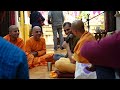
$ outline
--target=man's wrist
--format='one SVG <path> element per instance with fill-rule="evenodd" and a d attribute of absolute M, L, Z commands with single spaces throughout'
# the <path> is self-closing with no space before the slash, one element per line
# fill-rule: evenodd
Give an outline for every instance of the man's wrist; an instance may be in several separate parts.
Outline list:
<path fill-rule="evenodd" d="M 69 52 L 70 50 L 69 46 L 65 48 L 67 49 L 66 50 Z"/>
<path fill-rule="evenodd" d="M 38 56 L 38 51 L 36 51 L 36 56 Z"/>

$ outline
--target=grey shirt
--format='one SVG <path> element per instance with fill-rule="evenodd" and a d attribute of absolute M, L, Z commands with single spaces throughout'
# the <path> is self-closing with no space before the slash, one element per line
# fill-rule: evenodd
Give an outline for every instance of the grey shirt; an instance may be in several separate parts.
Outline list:
<path fill-rule="evenodd" d="M 58 26 L 63 24 L 64 22 L 64 18 L 63 11 L 49 11 L 48 16 L 48 21 L 49 19 L 52 23 L 52 26 Z"/>

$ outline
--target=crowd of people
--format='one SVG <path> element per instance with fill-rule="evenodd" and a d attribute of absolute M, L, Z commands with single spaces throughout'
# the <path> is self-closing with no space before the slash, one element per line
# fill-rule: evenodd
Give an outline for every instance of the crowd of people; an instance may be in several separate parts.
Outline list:
<path fill-rule="evenodd" d="M 23 39 L 19 37 L 19 28 L 15 25 L 11 25 L 9 28 L 9 32 L 6 36 L 2 37 L 4 38 L 0 37 L 0 71 L 1 71 L 0 75 L 0 79 L 29 79 L 29 69 L 42 65 L 47 65 L 47 61 L 54 63 L 57 70 L 65 74 L 68 73 L 73 73 L 74 75 L 74 79 L 119 79 L 120 73 L 120 65 L 119 58 L 120 48 L 119 44 L 120 36 L 120 32 L 116 30 L 113 35 L 107 36 L 99 40 L 96 40 L 94 36 L 89 32 L 85 30 L 83 21 L 81 20 L 74 20 L 72 23 L 68 22 L 64 22 L 64 16 L 62 11 L 49 11 L 48 16 L 48 23 L 52 25 L 54 48 L 55 52 L 58 48 L 57 43 L 57 32 L 58 32 L 60 40 L 60 48 L 61 50 L 66 49 L 67 52 L 66 55 L 62 54 L 48 53 L 46 55 L 46 42 L 44 37 L 42 37 L 43 34 L 42 27 L 44 23 L 45 18 L 37 11 L 32 11 L 30 16 L 31 22 L 30 22 L 32 26 L 30 31 L 31 36 L 25 43 Z M 64 41 L 62 33 L 62 28 L 67 36 Z"/>

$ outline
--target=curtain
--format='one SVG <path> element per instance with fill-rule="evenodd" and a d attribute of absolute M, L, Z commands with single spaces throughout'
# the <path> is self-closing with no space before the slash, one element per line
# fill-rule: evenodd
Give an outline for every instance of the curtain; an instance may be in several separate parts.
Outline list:
<path fill-rule="evenodd" d="M 8 29 L 10 25 L 14 25 L 15 23 L 15 15 L 14 11 L 0 11 L 0 36 L 2 36 L 2 37 L 8 34 L 9 33 Z"/>
<path fill-rule="evenodd" d="M 10 25 L 15 25 L 15 11 L 10 11 Z"/>
<path fill-rule="evenodd" d="M 9 15 L 9 11 L 1 11 L 0 18 L 0 36 L 2 36 L 2 37 L 6 35 L 7 33 L 8 35 L 9 22 L 9 17 L 10 19 Z"/>
<path fill-rule="evenodd" d="M 105 14 L 105 28 L 107 32 L 115 31 L 116 29 L 116 18 L 114 16 L 116 12 L 117 11 L 106 11 Z"/>

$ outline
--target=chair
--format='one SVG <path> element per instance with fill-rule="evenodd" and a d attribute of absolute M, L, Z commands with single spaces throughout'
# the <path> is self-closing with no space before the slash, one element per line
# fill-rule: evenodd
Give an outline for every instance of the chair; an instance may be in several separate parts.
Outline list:
<path fill-rule="evenodd" d="M 102 32 L 94 33 L 95 35 L 96 40 L 99 40 L 107 35 L 107 32 L 105 31 L 100 31 Z"/>

